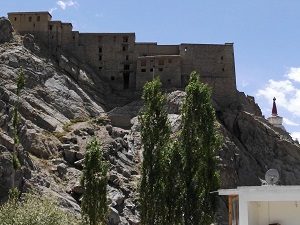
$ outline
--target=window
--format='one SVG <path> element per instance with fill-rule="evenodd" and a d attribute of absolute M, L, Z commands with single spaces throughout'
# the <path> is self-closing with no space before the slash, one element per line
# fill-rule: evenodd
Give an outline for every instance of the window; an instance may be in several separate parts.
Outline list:
<path fill-rule="evenodd" d="M 99 55 L 99 61 L 103 60 L 102 59 L 102 55 Z"/>
<path fill-rule="evenodd" d="M 171 84 L 171 79 L 169 79 L 167 80 L 168 84 Z"/>
<path fill-rule="evenodd" d="M 164 60 L 162 59 L 160 59 L 158 64 L 160 65 L 164 65 Z"/>
<path fill-rule="evenodd" d="M 29 20 L 30 23 L 32 21 L 32 17 L 30 15 Z"/>
<path fill-rule="evenodd" d="M 128 50 L 128 46 L 127 45 L 123 45 L 122 49 L 123 51 L 127 51 Z"/>
<path fill-rule="evenodd" d="M 53 27 L 51 24 L 49 27 L 50 32 L 51 30 L 52 32 Z"/>
<path fill-rule="evenodd" d="M 35 27 L 35 23 L 34 22 L 33 27 Z"/>
<path fill-rule="evenodd" d="M 146 72 L 146 69 L 141 69 L 141 72 Z"/>
<path fill-rule="evenodd" d="M 113 36 L 113 41 L 116 42 L 116 36 Z"/>
<path fill-rule="evenodd" d="M 98 49 L 99 53 L 102 53 L 102 47 L 99 47 Z"/>
<path fill-rule="evenodd" d="M 223 58 L 225 57 L 221 56 L 221 60 L 225 59 Z"/>
<path fill-rule="evenodd" d="M 141 66 L 146 66 L 146 60 L 141 60 Z"/>
<path fill-rule="evenodd" d="M 129 60 L 129 55 L 126 55 L 126 60 Z"/>
<path fill-rule="evenodd" d="M 37 16 L 37 20 L 39 23 L 40 19 L 40 16 Z"/>
<path fill-rule="evenodd" d="M 114 81 L 115 79 L 115 77 L 113 76 L 111 76 L 111 80 Z"/>
<path fill-rule="evenodd" d="M 102 69 L 102 67 L 99 67 L 99 71 L 103 70 Z"/>
<path fill-rule="evenodd" d="M 159 71 L 162 72 L 163 70 L 163 68 L 159 68 Z"/>
<path fill-rule="evenodd" d="M 124 70 L 129 70 L 130 69 L 130 65 L 126 64 L 124 66 Z"/>
<path fill-rule="evenodd" d="M 172 59 L 168 59 L 168 63 L 171 64 L 172 63 Z"/>
<path fill-rule="evenodd" d="M 225 68 L 222 68 L 223 73 L 225 70 Z"/>
<path fill-rule="evenodd" d="M 150 72 L 153 72 L 154 69 L 152 68 L 150 68 Z"/>
<path fill-rule="evenodd" d="M 129 36 L 123 36 L 123 42 L 126 43 L 127 43 L 129 38 L 127 37 Z"/>
<path fill-rule="evenodd" d="M 17 19 L 18 18 L 14 17 L 14 21 L 17 21 Z"/>
<path fill-rule="evenodd" d="M 73 40 L 75 40 L 75 35 L 73 35 Z"/>
<path fill-rule="evenodd" d="M 187 52 L 187 47 L 186 48 L 185 46 L 184 51 Z"/>

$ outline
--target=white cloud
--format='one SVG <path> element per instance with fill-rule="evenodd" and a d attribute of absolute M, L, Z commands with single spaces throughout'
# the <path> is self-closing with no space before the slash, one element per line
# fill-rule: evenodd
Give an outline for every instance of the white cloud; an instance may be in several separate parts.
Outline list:
<path fill-rule="evenodd" d="M 49 11 L 50 15 L 51 14 L 56 10 L 58 9 L 55 7 L 53 9 L 52 7 Z"/>
<path fill-rule="evenodd" d="M 300 68 L 298 67 L 291 67 L 286 75 L 286 77 L 287 77 L 292 80 L 299 82 L 300 82 Z"/>
<path fill-rule="evenodd" d="M 300 132 L 292 132 L 291 135 L 294 140 L 298 139 L 296 140 L 300 141 Z"/>
<path fill-rule="evenodd" d="M 78 6 L 78 3 L 76 1 L 70 0 L 59 0 L 61 1 L 57 1 L 56 3 L 60 8 L 64 10 L 68 7 Z"/>
<path fill-rule="evenodd" d="M 283 123 L 287 125 L 294 126 L 299 126 L 300 124 L 297 123 L 286 118 L 283 118 Z"/>

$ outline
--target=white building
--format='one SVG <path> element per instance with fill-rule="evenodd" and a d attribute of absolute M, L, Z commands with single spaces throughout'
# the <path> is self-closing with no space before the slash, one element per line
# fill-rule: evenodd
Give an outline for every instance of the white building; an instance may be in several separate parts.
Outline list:
<path fill-rule="evenodd" d="M 255 186 L 239 187 L 236 189 L 222 189 L 218 191 L 220 195 L 224 195 L 229 197 L 229 225 L 300 225 L 300 186 L 286 186 L 266 185 L 264 186 Z"/>

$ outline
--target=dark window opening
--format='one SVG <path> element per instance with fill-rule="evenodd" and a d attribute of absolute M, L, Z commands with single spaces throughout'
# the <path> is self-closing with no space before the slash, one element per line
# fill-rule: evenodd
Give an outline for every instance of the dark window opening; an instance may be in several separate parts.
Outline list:
<path fill-rule="evenodd" d="M 221 56 L 221 60 L 225 59 L 223 58 L 225 57 Z"/>
<path fill-rule="evenodd" d="M 29 20 L 30 23 L 32 21 L 32 17 L 30 15 Z"/>
<path fill-rule="evenodd" d="M 102 69 L 102 67 L 99 67 L 100 72 Z"/>
<path fill-rule="evenodd" d="M 100 47 L 98 49 L 100 54 L 101 52 L 102 54 L 102 47 Z"/>
<path fill-rule="evenodd" d="M 17 18 L 15 16 L 14 21 L 17 21 Z"/>
<path fill-rule="evenodd" d="M 164 60 L 162 59 L 160 59 L 158 64 L 160 65 L 164 65 Z"/>
<path fill-rule="evenodd" d="M 168 63 L 171 64 L 172 63 L 172 59 L 168 59 Z"/>
<path fill-rule="evenodd" d="M 146 52 L 145 54 L 144 52 L 143 56 L 147 56 Z"/>
<path fill-rule="evenodd" d="M 37 16 L 37 20 L 39 23 L 40 19 L 40 16 Z"/>
<path fill-rule="evenodd" d="M 126 64 L 124 66 L 124 70 L 129 70 L 130 69 L 130 65 Z"/>
<path fill-rule="evenodd" d="M 159 68 L 159 71 L 162 72 L 163 70 L 163 68 Z"/>
<path fill-rule="evenodd" d="M 124 36 L 123 38 L 123 42 L 127 43 L 129 38 L 127 37 L 129 36 Z"/>
<path fill-rule="evenodd" d="M 167 80 L 170 85 L 171 83 L 171 79 L 169 79 Z"/>
<path fill-rule="evenodd" d="M 113 76 L 111 76 L 111 80 L 114 81 L 115 79 L 115 77 Z"/>
<path fill-rule="evenodd" d="M 127 73 L 123 73 L 123 80 L 124 84 L 123 82 L 124 86 L 124 89 L 128 89 L 129 87 L 129 75 L 131 74 Z"/>
<path fill-rule="evenodd" d="M 126 55 L 126 60 L 129 60 L 129 55 Z"/>
<path fill-rule="evenodd" d="M 52 32 L 53 27 L 51 24 L 49 27 L 50 32 L 51 30 Z"/>
<path fill-rule="evenodd" d="M 146 72 L 146 69 L 141 69 L 141 72 Z"/>
<path fill-rule="evenodd" d="M 102 55 L 99 55 L 99 61 L 103 60 L 102 59 Z"/>
<path fill-rule="evenodd" d="M 225 70 L 225 68 L 222 68 L 223 73 Z"/>
<path fill-rule="evenodd" d="M 150 68 L 150 72 L 153 72 L 154 69 L 152 68 Z"/>
<path fill-rule="evenodd" d="M 75 40 L 75 36 L 73 36 L 73 40 Z"/>
<path fill-rule="evenodd" d="M 127 51 L 128 50 L 128 46 L 127 45 L 123 45 L 122 49 L 123 51 Z"/>
<path fill-rule="evenodd" d="M 34 22 L 33 27 L 35 27 L 35 23 Z"/>
<path fill-rule="evenodd" d="M 51 38 L 54 39 L 54 36 L 52 34 Z"/>
<path fill-rule="evenodd" d="M 146 60 L 141 60 L 141 66 L 146 66 Z"/>

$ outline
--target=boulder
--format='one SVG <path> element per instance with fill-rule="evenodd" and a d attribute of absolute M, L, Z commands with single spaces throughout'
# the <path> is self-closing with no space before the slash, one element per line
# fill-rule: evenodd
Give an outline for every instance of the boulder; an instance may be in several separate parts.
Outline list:
<path fill-rule="evenodd" d="M 13 30 L 12 26 L 10 22 L 7 18 L 3 17 L 0 17 L 0 44 L 6 42 L 10 41 L 13 37 L 13 33 L 12 35 Z"/>

